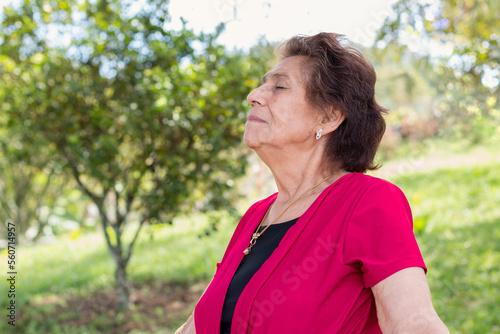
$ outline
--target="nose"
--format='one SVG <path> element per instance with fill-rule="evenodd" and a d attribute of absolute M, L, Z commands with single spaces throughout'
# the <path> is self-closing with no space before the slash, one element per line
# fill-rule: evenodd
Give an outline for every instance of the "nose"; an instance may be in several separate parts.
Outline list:
<path fill-rule="evenodd" d="M 247 97 L 247 99 L 251 106 L 253 107 L 256 105 L 261 105 L 261 106 L 265 104 L 265 97 L 263 93 L 263 88 L 262 90 L 263 84 L 252 91 Z"/>

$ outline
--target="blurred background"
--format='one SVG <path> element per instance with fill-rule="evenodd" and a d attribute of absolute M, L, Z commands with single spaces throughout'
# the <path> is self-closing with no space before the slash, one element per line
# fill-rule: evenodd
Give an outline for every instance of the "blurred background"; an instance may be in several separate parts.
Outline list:
<path fill-rule="evenodd" d="M 172 333 L 188 316 L 211 278 L 238 221 L 248 205 L 276 190 L 268 169 L 241 142 L 248 106 L 246 95 L 259 85 L 262 75 L 274 65 L 273 50 L 281 42 L 295 34 L 314 34 L 321 31 L 343 33 L 360 49 L 377 69 L 377 99 L 390 110 L 386 118 L 388 125 L 377 159 L 383 168 L 370 174 L 390 180 L 404 191 L 413 209 L 415 232 L 429 270 L 427 274 L 437 312 L 453 333 L 499 333 L 500 224 L 500 2 L 493 0 L 373 0 L 292 2 L 279 0 L 171 0 L 3 0 L 0 15 L 0 267 L 3 277 L 8 275 L 8 222 L 16 226 L 16 327 L 11 327 L 3 311 L 0 333 Z M 9 302 L 7 282 L 0 283 L 0 306 L 4 311 Z"/>

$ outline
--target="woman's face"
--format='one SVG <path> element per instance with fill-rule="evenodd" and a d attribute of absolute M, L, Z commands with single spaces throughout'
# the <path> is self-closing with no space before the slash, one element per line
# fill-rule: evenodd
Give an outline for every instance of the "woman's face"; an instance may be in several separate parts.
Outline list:
<path fill-rule="evenodd" d="M 301 150 L 315 144 L 315 132 L 320 129 L 319 113 L 306 98 L 304 67 L 304 56 L 294 56 L 285 59 L 264 76 L 262 85 L 250 93 L 247 98 L 251 106 L 245 127 L 244 142 L 250 148 L 256 150 L 263 148 L 270 148 L 292 150 Z"/>

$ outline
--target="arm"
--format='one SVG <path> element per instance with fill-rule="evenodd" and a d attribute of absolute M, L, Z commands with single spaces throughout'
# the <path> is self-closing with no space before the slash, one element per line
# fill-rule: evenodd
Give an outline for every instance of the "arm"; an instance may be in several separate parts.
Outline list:
<path fill-rule="evenodd" d="M 194 319 L 194 309 L 193 311 L 185 323 L 180 327 L 176 330 L 174 334 L 196 334 L 195 324 Z M 201 295 L 200 300 L 210 285 L 212 281 L 210 281 L 210 282 L 207 286 L 207 287 Z"/>
<path fill-rule="evenodd" d="M 377 313 L 380 327 L 383 332 L 388 334 L 397 333 L 407 334 L 428 333 L 450 333 L 435 311 L 431 300 L 431 296 L 427 281 L 423 269 L 418 267 L 412 267 L 401 270 L 381 281 L 371 288 L 375 298 Z"/>
<path fill-rule="evenodd" d="M 194 312 L 193 312 L 184 324 L 179 328 L 177 330 L 174 334 L 196 334 L 196 331 L 194 321 Z"/>
<path fill-rule="evenodd" d="M 276 193 L 265 200 L 260 201 L 251 206 L 242 218 L 237 226 L 235 231 L 233 234 L 222 259 L 217 265 L 217 270 L 224 261 L 233 247 L 243 230 L 246 225 L 245 224 L 250 218 L 253 214 L 256 209 L 261 205 L 266 208 L 268 204 L 276 198 Z M 183 325 L 176 330 L 174 334 L 195 334 L 196 332 L 194 316 L 195 316 L 194 311 Z M 207 287 L 200 297 L 200 300 L 212 282 L 212 280 L 207 286 Z"/>

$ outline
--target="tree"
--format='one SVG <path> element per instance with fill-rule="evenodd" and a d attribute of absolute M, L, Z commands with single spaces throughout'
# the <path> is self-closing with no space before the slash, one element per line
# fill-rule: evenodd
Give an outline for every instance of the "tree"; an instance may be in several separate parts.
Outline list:
<path fill-rule="evenodd" d="M 379 47 L 384 47 L 390 44 L 404 46 L 403 51 L 415 53 L 434 66 L 435 72 L 431 77 L 435 82 L 442 97 L 440 108 L 444 118 L 449 121 L 448 125 L 458 127 L 461 132 L 469 133 L 474 130 L 474 125 L 478 126 L 481 131 L 486 129 L 481 125 L 493 121 L 498 125 L 500 118 L 500 102 L 498 97 L 500 93 L 499 65 L 500 57 L 499 46 L 500 14 L 500 2 L 492 0 L 443 0 L 432 2 L 426 2 L 415 0 L 401 0 L 394 5 L 395 17 L 388 18 L 380 30 L 377 38 Z"/>
<path fill-rule="evenodd" d="M 65 217 L 60 217 L 67 221 L 69 217 L 75 223 L 77 219 L 71 210 L 69 210 L 68 205 L 61 203 L 63 193 L 68 184 L 68 178 L 62 174 L 59 166 L 49 161 L 34 161 L 41 157 L 40 155 L 26 157 L 25 160 L 17 160 L 9 150 L 23 150 L 14 146 L 6 147 L 5 142 L 1 142 L 2 151 L 0 155 L 0 218 L 5 228 L 5 236 L 7 232 L 7 221 L 15 222 L 16 228 L 16 242 L 20 244 L 26 241 L 35 241 L 44 234 L 44 228 L 49 226 L 54 233 L 50 221 L 61 214 L 61 210 Z M 30 228 L 35 229 L 28 235 Z M 59 214 L 54 212 L 57 207 Z"/>
<path fill-rule="evenodd" d="M 233 178 L 244 173 L 247 151 L 240 148 L 245 116 L 246 96 L 251 88 L 256 86 L 265 61 L 236 52 L 229 54 L 215 42 L 223 27 L 212 34 L 196 35 L 184 27 L 180 32 L 166 29 L 168 20 L 167 3 L 159 0 L 149 0 L 137 11 L 129 2 L 116 0 L 80 1 L 65 1 L 25 0 L 21 7 L 6 9 L 0 37 L 0 52 L 16 65 L 9 72 L 11 80 L 1 83 L 9 87 L 20 85 L 27 88 L 18 94 L 13 90 L 2 107 L 13 125 L 29 119 L 28 132 L 39 134 L 54 147 L 54 160 L 61 159 L 64 169 L 71 174 L 81 191 L 97 205 L 105 239 L 116 266 L 115 276 L 120 310 L 127 310 L 130 292 L 126 270 L 142 227 L 147 223 L 169 223 L 178 212 L 202 211 L 231 207 Z"/>
<path fill-rule="evenodd" d="M 15 68 L 13 62 L 9 62 L 7 56 L 0 56 L 0 82 L 10 83 L 0 86 L 0 137 L 0 219 L 6 228 L 7 221 L 15 221 L 16 229 L 16 242 L 21 243 L 38 239 L 42 235 L 45 227 L 50 227 L 51 231 L 57 233 L 60 228 L 56 228 L 53 223 L 55 219 L 76 222 L 78 213 L 75 206 L 62 198 L 62 194 L 66 193 L 74 186 L 67 176 L 63 174 L 59 162 L 52 156 L 53 149 L 41 136 L 28 130 L 31 120 L 25 119 L 21 122 L 13 123 L 8 113 L 4 112 L 8 109 L 16 110 L 22 107 L 23 100 L 10 98 L 15 91 L 17 96 L 22 96 L 26 87 L 12 80 L 12 72 Z M 26 234 L 31 228 L 30 235 Z"/>

